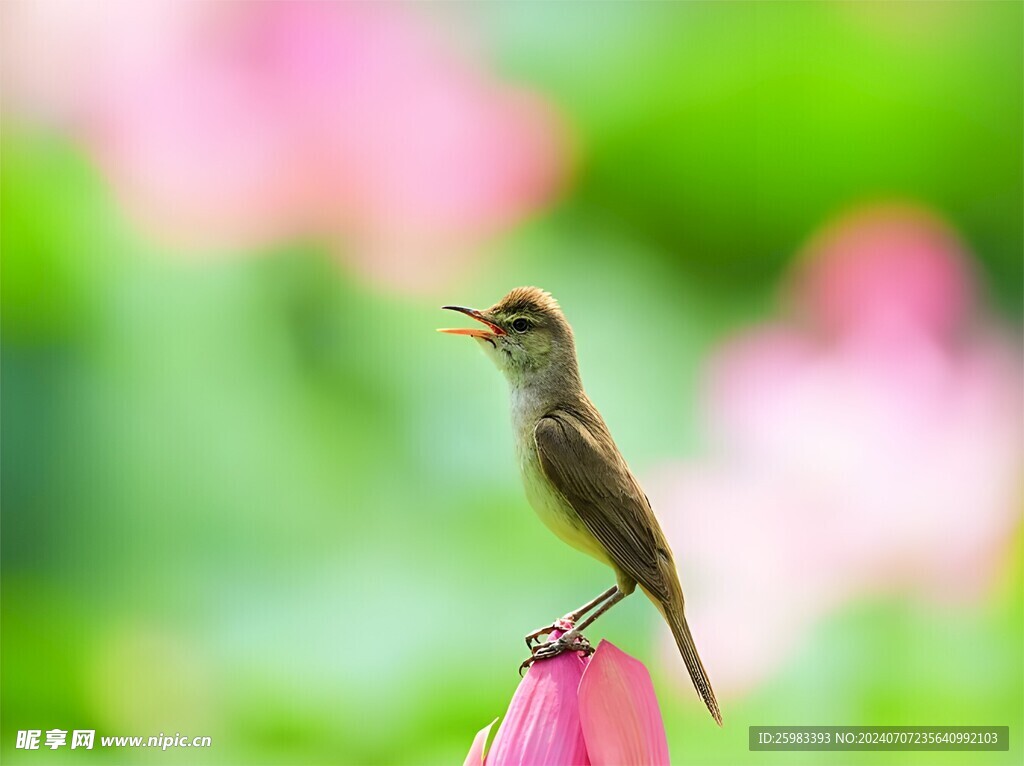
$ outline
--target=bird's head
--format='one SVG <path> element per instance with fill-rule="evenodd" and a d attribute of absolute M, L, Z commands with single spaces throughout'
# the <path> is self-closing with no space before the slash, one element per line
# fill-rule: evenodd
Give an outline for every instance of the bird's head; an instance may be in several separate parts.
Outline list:
<path fill-rule="evenodd" d="M 512 290 L 496 304 L 487 309 L 478 310 L 460 306 L 446 306 L 442 308 L 463 313 L 480 322 L 484 327 L 473 328 L 443 329 L 439 332 L 473 337 L 512 382 L 518 382 L 549 373 L 576 372 L 575 351 L 572 330 L 555 299 L 547 292 L 535 287 L 520 287 Z"/>

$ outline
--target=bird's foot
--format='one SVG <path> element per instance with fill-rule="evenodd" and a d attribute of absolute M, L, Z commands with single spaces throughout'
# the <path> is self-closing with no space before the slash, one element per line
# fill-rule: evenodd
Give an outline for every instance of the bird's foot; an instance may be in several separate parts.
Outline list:
<path fill-rule="evenodd" d="M 537 651 L 540 647 L 546 645 L 541 642 L 541 638 L 557 630 L 563 633 L 567 633 L 573 630 L 574 626 L 574 622 L 569 615 L 568 615 L 557 620 L 550 625 L 538 629 L 527 634 L 524 639 L 528 648 L 533 653 Z"/>
<path fill-rule="evenodd" d="M 595 652 L 589 641 L 582 635 L 571 629 L 558 638 L 533 648 L 531 656 L 522 663 L 519 668 L 520 675 L 536 661 L 550 659 L 567 652 L 582 652 L 586 657 Z"/>

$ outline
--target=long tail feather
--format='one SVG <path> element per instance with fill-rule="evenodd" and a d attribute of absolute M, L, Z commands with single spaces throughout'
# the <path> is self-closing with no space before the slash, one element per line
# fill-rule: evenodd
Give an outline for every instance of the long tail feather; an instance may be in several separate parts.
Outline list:
<path fill-rule="evenodd" d="M 722 727 L 722 718 L 716 698 L 702 663 L 697 653 L 694 641 L 681 606 L 675 607 L 665 605 L 662 610 L 671 629 L 694 686 L 718 725 Z"/>

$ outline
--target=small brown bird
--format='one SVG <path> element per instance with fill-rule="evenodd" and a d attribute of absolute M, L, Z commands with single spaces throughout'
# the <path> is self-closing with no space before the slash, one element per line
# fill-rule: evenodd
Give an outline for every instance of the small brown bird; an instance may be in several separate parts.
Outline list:
<path fill-rule="evenodd" d="M 519 463 L 528 499 L 544 523 L 564 541 L 613 568 L 618 584 L 565 618 L 576 626 L 555 641 L 534 646 L 532 642 L 553 628 L 543 628 L 525 637 L 533 655 L 523 665 L 565 652 L 590 648 L 580 634 L 585 628 L 639 585 L 661 612 L 670 628 L 696 689 L 719 726 L 722 721 L 716 698 L 698 654 L 684 614 L 684 600 L 671 550 L 645 494 L 625 462 L 601 416 L 584 391 L 578 368 L 572 330 L 556 301 L 546 292 L 534 287 L 515 288 L 490 309 L 477 310 L 459 306 L 442 307 L 463 313 L 484 324 L 483 328 L 446 329 L 442 332 L 473 337 L 503 372 L 510 385 L 512 417 Z M 576 624 L 587 613 L 590 617 Z"/>

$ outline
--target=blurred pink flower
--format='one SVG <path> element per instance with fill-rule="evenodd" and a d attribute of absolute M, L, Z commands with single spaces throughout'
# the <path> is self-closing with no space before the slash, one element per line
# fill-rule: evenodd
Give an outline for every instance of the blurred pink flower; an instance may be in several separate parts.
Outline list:
<path fill-rule="evenodd" d="M 425 15 L 432 9 L 369 3 L 268 2 L 252 3 L 183 2 L 107 3 L 41 1 L 4 8 L 5 86 L 16 114 L 59 121 L 88 146 L 132 217 L 167 244 L 188 249 L 251 249 L 301 237 L 325 238 L 362 271 L 412 289 L 443 277 L 479 244 L 552 199 L 564 175 L 565 135 L 552 109 L 537 96 L 502 83 L 440 33 Z"/>
<path fill-rule="evenodd" d="M 592 657 L 586 658 L 570 653 L 535 663 L 520 684 L 490 749 L 485 755 L 485 743 L 493 722 L 477 734 L 464 766 L 508 766 L 587 766 L 655 766 L 669 763 L 667 742 L 660 712 L 649 674 L 643 664 L 603 640 Z"/>
<path fill-rule="evenodd" d="M 711 363 L 705 407 L 713 447 L 703 464 L 666 468 L 654 483 L 652 497 L 680 551 L 690 595 L 689 608 L 715 684 L 742 691 L 776 670 L 815 621 L 846 600 L 869 593 L 900 591 L 940 600 L 976 599 L 993 579 L 1020 516 L 1021 442 L 1021 361 L 1015 343 L 978 317 L 973 309 L 974 288 L 963 246 L 943 223 L 918 208 L 887 206 L 858 211 L 830 226 L 810 243 L 791 280 L 789 293 L 797 319 L 764 325 L 740 336 L 721 349 Z M 676 666 L 675 645 L 666 639 L 664 651 Z"/>

